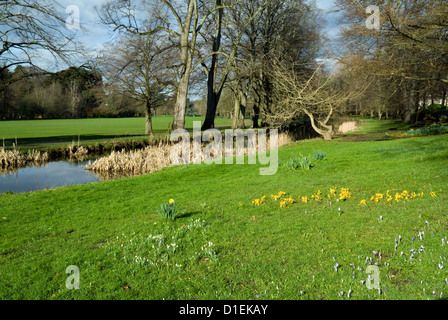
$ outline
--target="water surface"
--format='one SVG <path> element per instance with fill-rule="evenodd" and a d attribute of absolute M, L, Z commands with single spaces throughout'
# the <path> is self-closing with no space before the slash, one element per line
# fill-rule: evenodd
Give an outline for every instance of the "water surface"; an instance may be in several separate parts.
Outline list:
<path fill-rule="evenodd" d="M 88 161 L 76 161 L 72 162 L 66 161 L 58 161 L 56 162 L 50 162 L 39 167 L 35 166 L 29 166 L 16 170 L 17 171 L 0 175 L 0 194 L 6 192 L 11 191 L 15 193 L 27 192 L 45 189 L 49 189 L 62 186 L 83 184 L 98 181 L 101 179 L 84 168 L 88 163 Z"/>

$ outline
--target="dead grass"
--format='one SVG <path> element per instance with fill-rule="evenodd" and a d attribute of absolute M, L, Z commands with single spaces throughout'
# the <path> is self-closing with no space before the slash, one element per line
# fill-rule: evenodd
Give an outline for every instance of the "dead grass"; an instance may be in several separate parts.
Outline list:
<path fill-rule="evenodd" d="M 125 175 L 137 175 L 155 172 L 163 168 L 181 163 L 171 163 L 170 154 L 173 144 L 160 142 L 158 146 L 150 146 L 140 150 L 135 150 L 127 152 L 124 149 L 120 151 L 114 151 L 108 156 L 100 158 L 86 166 L 86 170 L 90 170 L 101 177 L 107 180 L 115 177 L 119 177 Z M 278 148 L 289 143 L 293 142 L 292 138 L 286 132 L 278 135 Z M 193 162 L 199 162 L 193 156 L 193 146 L 194 142 L 190 141 L 190 158 Z M 244 155 L 249 154 L 250 148 L 244 148 Z M 223 148 L 221 157 L 226 157 L 225 148 Z M 205 146 L 201 144 L 201 150 L 204 151 Z M 269 150 L 270 144 L 268 139 L 267 150 Z M 213 151 L 210 155 L 214 156 Z"/>
<path fill-rule="evenodd" d="M 88 149 L 82 146 L 76 145 L 73 142 L 72 144 L 68 146 L 69 154 L 70 159 L 76 159 L 81 161 L 87 158 L 89 152 Z"/>
<path fill-rule="evenodd" d="M 24 154 L 20 152 L 16 149 L 10 150 L 6 150 L 2 147 L 0 150 L 0 166 L 3 170 L 19 168 L 24 167 L 29 164 L 37 164 L 37 165 L 48 162 L 49 157 L 47 152 L 42 153 L 36 150 L 29 150 L 28 153 Z"/>
<path fill-rule="evenodd" d="M 355 121 L 347 121 L 343 123 L 338 127 L 338 133 L 346 133 L 355 130 L 357 126 L 357 122 Z"/>
<path fill-rule="evenodd" d="M 94 172 L 103 173 L 119 173 L 119 172 L 131 174 L 141 174 L 153 172 L 161 169 L 170 165 L 170 152 L 171 146 L 166 144 L 161 144 L 158 146 L 150 146 L 140 150 L 134 150 L 127 153 L 124 149 L 118 152 L 114 151 L 108 156 L 100 158 L 95 161 L 91 164 L 87 165 L 86 169 Z"/>

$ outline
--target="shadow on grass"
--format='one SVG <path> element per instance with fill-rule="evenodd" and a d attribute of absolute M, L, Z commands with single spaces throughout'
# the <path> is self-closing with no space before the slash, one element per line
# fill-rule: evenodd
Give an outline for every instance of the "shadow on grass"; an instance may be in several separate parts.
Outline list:
<path fill-rule="evenodd" d="M 194 211 L 190 212 L 186 212 L 181 214 L 175 217 L 177 218 L 175 219 L 188 218 L 201 213 L 200 211 Z"/>
<path fill-rule="evenodd" d="M 72 135 L 56 136 L 44 137 L 22 138 L 17 139 L 17 144 L 19 148 L 25 146 L 39 145 L 60 144 L 65 143 L 70 144 L 73 142 L 78 143 L 78 137 L 81 144 L 90 141 L 102 141 L 118 139 L 125 138 L 136 138 L 141 139 L 149 136 L 143 134 L 139 135 L 134 134 L 126 135 L 127 134 L 119 135 L 111 135 L 91 134 L 86 135 Z M 5 147 L 11 147 L 16 142 L 15 139 L 5 139 Z M 155 132 L 155 136 L 166 134 L 166 132 Z"/>
<path fill-rule="evenodd" d="M 349 132 L 345 134 L 340 134 L 335 137 L 335 140 L 342 141 L 352 142 L 375 141 L 385 141 L 389 140 L 402 139 L 403 137 L 392 134 L 397 131 L 406 129 L 408 125 L 404 125 L 401 121 L 396 121 L 386 120 L 384 121 L 362 121 L 362 124 L 356 130 Z"/>
<path fill-rule="evenodd" d="M 78 136 L 77 134 L 70 134 L 72 135 L 52 136 L 42 137 L 16 138 L 18 139 L 12 138 L 4 139 L 5 147 L 10 149 L 17 141 L 17 147 L 21 148 L 22 147 L 37 146 L 41 148 L 44 148 L 49 145 L 64 144 L 71 144 L 73 141 L 76 145 L 79 139 L 80 144 L 83 145 L 90 143 L 111 141 L 117 139 L 133 139 L 140 140 L 149 138 L 149 136 L 145 134 L 82 134 Z M 153 132 L 154 138 L 165 137 L 167 134 L 167 130 L 154 130 Z M 218 126 L 215 128 L 221 131 L 231 128 L 231 126 Z M 192 132 L 193 129 L 187 128 L 187 131 Z M 2 139 L 0 143 L 4 143 Z"/>

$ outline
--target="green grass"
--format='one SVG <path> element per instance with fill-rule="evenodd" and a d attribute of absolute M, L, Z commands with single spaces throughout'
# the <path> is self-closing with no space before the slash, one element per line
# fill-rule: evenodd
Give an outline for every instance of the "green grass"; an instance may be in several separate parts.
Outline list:
<path fill-rule="evenodd" d="M 5 139 L 8 145 L 12 145 L 17 137 L 18 146 L 47 143 L 55 144 L 59 142 L 67 143 L 73 141 L 77 142 L 79 137 L 81 141 L 89 140 L 97 141 L 107 139 L 109 140 L 127 136 L 143 136 L 145 129 L 145 118 L 93 118 L 95 119 L 34 120 L 0 121 L 0 139 Z M 152 119 L 154 133 L 166 133 L 169 125 L 173 120 L 172 116 L 157 116 Z M 193 121 L 199 121 L 203 122 L 204 117 L 186 117 L 186 129 L 193 129 Z M 215 126 L 231 126 L 232 120 L 220 118 L 215 119 Z"/>
<path fill-rule="evenodd" d="M 448 298 L 447 269 L 448 203 L 446 197 L 448 135 L 393 140 L 353 142 L 342 139 L 329 142 L 317 139 L 294 143 L 278 150 L 280 161 L 286 162 L 301 153 L 307 155 L 317 150 L 326 153 L 326 158 L 309 170 L 280 167 L 275 176 L 259 176 L 260 165 L 191 165 L 172 167 L 150 175 L 35 192 L 0 196 L 0 299 L 380 299 L 444 299 Z M 389 203 L 370 201 L 370 197 L 378 193 L 386 194 L 387 190 L 392 194 L 405 191 L 425 194 L 417 199 Z M 155 210 L 171 198 L 175 199 L 178 210 L 187 210 L 174 221 L 161 219 Z M 367 279 L 366 269 L 370 261 L 377 264 L 380 272 L 381 294 L 360 282 Z M 80 290 L 68 290 L 65 285 L 68 275 L 64 272 L 69 265 L 78 265 L 80 272 Z M 293 203 L 283 208 L 269 196 L 280 191 L 297 200 L 302 196 L 308 196 L 308 203 Z M 337 193 L 343 188 L 350 188 L 351 198 L 344 201 L 327 200 L 329 189 L 337 187 Z M 265 204 L 256 206 L 251 202 L 264 196 Z M 317 202 L 310 197 L 319 191 L 323 200 Z M 395 251 L 395 239 L 402 238 Z M 359 205 L 364 198 L 367 205 Z M 372 252 L 381 252 L 381 258 Z"/>
<path fill-rule="evenodd" d="M 392 119 L 379 121 L 375 119 L 364 118 L 360 118 L 354 117 L 362 122 L 362 126 L 359 127 L 352 131 L 348 132 L 344 134 L 340 134 L 336 139 L 338 140 L 353 141 L 378 141 L 389 140 L 398 138 L 402 138 L 404 133 L 413 127 L 415 125 L 408 124 L 404 124 L 400 121 L 394 120 Z"/>

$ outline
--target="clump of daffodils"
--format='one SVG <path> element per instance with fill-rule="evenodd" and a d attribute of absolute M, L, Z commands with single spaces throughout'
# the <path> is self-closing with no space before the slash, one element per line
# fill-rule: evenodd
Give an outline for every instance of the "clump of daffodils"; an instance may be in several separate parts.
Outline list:
<path fill-rule="evenodd" d="M 264 194 L 261 198 L 253 200 L 252 203 L 253 204 L 257 206 L 262 205 L 266 204 L 265 203 L 265 199 L 266 197 Z"/>
<path fill-rule="evenodd" d="M 395 202 L 406 201 L 404 202 L 414 199 L 418 199 L 424 196 L 424 192 L 417 193 L 404 190 L 401 192 L 396 192 L 395 195 L 391 194 L 389 189 L 385 194 L 378 192 L 371 196 L 370 197 L 370 201 L 374 203 L 391 204 L 395 199 Z M 278 193 L 269 195 L 271 199 L 276 202 L 278 201 L 281 207 L 289 208 L 289 204 L 298 203 L 307 204 L 310 199 L 313 199 L 319 201 L 323 199 L 324 195 L 322 191 L 318 190 L 309 197 L 306 195 L 300 195 L 295 199 L 291 196 L 286 196 L 286 192 L 280 190 Z M 344 201 L 354 198 L 349 188 L 342 188 L 339 190 L 335 187 L 333 188 L 329 188 L 329 192 L 326 195 L 331 204 L 331 200 Z M 252 203 L 257 206 L 266 204 L 266 196 L 262 196 L 261 198 L 253 200 Z M 361 199 L 357 206 L 367 206 L 367 200 L 369 197 L 365 199 Z M 432 191 L 428 193 L 433 198 L 437 197 L 436 192 Z M 444 191 L 440 190 L 441 194 Z"/>
<path fill-rule="evenodd" d="M 321 193 L 322 195 L 322 193 L 319 189 L 316 194 L 315 192 L 311 197 L 313 199 L 318 200 L 322 200 Z"/>
<path fill-rule="evenodd" d="M 384 194 L 380 193 L 376 193 L 375 195 L 370 198 L 370 200 L 375 202 L 378 203 L 382 198 L 383 200 Z"/>
<path fill-rule="evenodd" d="M 176 203 L 174 199 L 169 199 L 168 203 L 162 204 L 160 205 L 160 209 L 156 209 L 156 210 L 160 217 L 165 219 L 166 220 L 174 220 L 179 214 L 184 212 L 185 210 L 181 211 L 183 212 L 178 212 L 177 209 Z"/>
<path fill-rule="evenodd" d="M 332 196 L 336 197 L 336 189 L 334 188 L 330 188 L 330 192 L 329 196 L 331 197 Z"/>
<path fill-rule="evenodd" d="M 281 191 L 279 191 L 278 194 L 274 195 L 275 194 L 271 194 L 271 198 L 275 201 L 277 201 L 277 200 L 282 198 L 282 196 L 286 194 L 285 192 Z"/>
<path fill-rule="evenodd" d="M 342 188 L 340 193 L 339 196 L 339 200 L 345 200 L 351 198 L 351 194 L 349 190 L 349 188 Z"/>
<path fill-rule="evenodd" d="M 294 203 L 294 199 L 290 196 L 290 197 L 283 199 L 280 201 L 280 207 L 284 207 L 289 208 L 288 204 L 290 204 Z"/>

